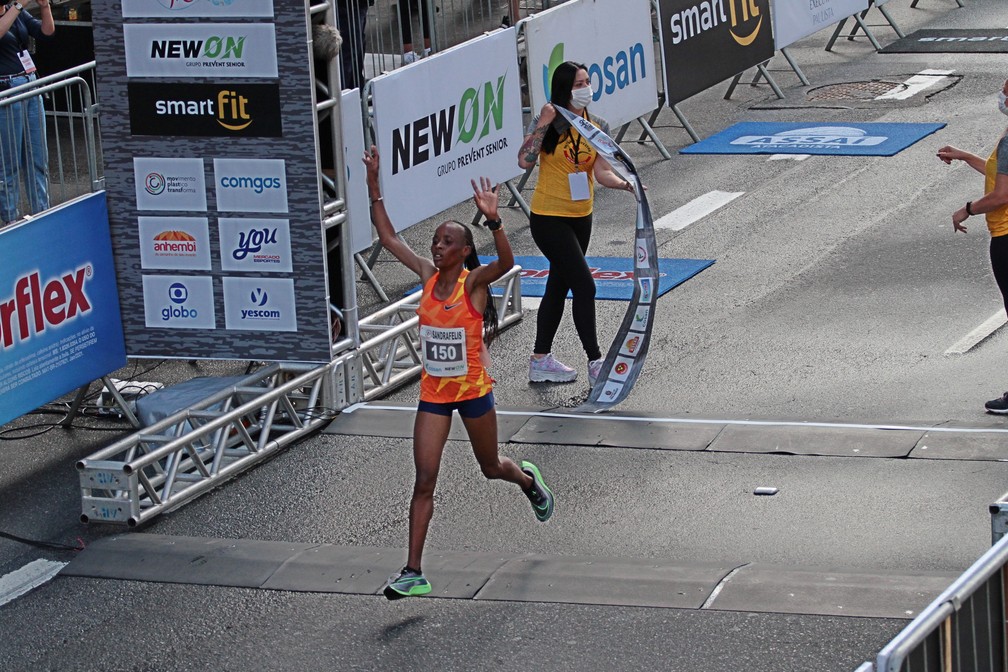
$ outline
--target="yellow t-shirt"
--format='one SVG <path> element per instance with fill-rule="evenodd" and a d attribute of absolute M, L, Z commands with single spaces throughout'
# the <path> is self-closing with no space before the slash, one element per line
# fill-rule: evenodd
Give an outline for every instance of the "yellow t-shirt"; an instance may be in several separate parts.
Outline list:
<path fill-rule="evenodd" d="M 539 172 L 538 179 L 531 203 L 531 210 L 536 214 L 552 216 L 580 217 L 590 214 L 593 208 L 594 186 L 593 169 L 597 153 L 591 146 L 577 131 L 571 129 L 561 136 L 553 153 L 541 152 L 539 156 Z M 586 173 L 589 192 L 588 199 L 576 201 L 571 200 L 570 180 L 569 175 L 576 172 Z M 587 118 L 592 124 L 609 134 L 608 124 L 600 118 L 588 114 Z M 533 133 L 539 120 L 537 115 L 532 121 L 526 134 Z"/>
<path fill-rule="evenodd" d="M 997 174 L 1008 174 L 1008 134 L 1000 140 L 1000 142 L 986 162 L 985 179 L 985 194 L 990 193 L 994 190 Z M 985 214 L 988 228 L 992 237 L 1008 235 L 1008 205 Z"/>

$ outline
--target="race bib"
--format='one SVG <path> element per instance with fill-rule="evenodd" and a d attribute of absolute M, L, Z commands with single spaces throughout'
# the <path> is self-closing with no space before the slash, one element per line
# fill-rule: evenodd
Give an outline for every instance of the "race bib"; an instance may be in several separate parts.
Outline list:
<path fill-rule="evenodd" d="M 419 333 L 420 337 L 424 370 L 430 375 L 441 377 L 453 377 L 465 375 L 468 370 L 468 366 L 465 329 L 461 327 L 453 328 L 439 328 L 428 325 L 420 326 Z"/>

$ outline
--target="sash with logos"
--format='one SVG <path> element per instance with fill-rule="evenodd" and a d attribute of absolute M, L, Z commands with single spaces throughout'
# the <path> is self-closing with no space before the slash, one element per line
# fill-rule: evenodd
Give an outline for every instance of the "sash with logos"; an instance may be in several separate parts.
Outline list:
<path fill-rule="evenodd" d="M 587 120 L 573 114 L 565 108 L 557 106 L 557 110 L 600 155 L 607 160 L 616 172 L 633 185 L 637 203 L 635 230 L 634 277 L 633 293 L 620 327 L 606 355 L 598 377 L 589 394 L 588 399 L 574 410 L 595 413 L 607 410 L 627 397 L 640 374 L 648 351 L 658 293 L 658 256 L 652 216 L 645 192 L 633 163 L 614 140 Z"/>

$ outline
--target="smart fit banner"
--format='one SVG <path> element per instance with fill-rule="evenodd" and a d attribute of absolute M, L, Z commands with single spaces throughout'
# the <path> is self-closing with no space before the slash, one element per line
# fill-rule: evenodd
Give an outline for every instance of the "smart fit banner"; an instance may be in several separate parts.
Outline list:
<path fill-rule="evenodd" d="M 653 111 L 658 106 L 657 89 L 658 79 L 652 34 L 650 0 L 622 0 L 618 2 L 598 0 L 574 0 L 533 15 L 524 24 L 529 86 L 533 115 L 549 100 L 552 75 L 557 66 L 566 61 L 582 63 L 587 67 L 594 93 L 591 112 L 603 118 L 614 128 Z"/>
<path fill-rule="evenodd" d="M 397 232 L 466 200 L 473 196 L 470 180 L 484 175 L 497 184 L 521 175 L 516 156 L 523 139 L 520 81 L 514 27 L 475 39 L 372 80 L 373 126 L 381 159 L 380 178 L 384 203 Z"/>
<path fill-rule="evenodd" d="M 868 7 L 868 0 L 772 0 L 772 13 L 775 43 L 777 49 L 782 49 L 805 37 L 831 26 L 859 12 L 865 11 Z"/>
<path fill-rule="evenodd" d="M 131 356 L 321 362 L 331 360 L 330 328 L 316 147 L 314 86 L 306 1 L 288 2 L 274 12 L 274 0 L 246 0 L 223 3 L 216 0 L 127 0 L 92 4 L 98 84 L 102 91 L 102 138 L 111 227 L 127 351 Z"/>
<path fill-rule="evenodd" d="M 773 57 L 774 49 L 769 0 L 659 0 L 660 32 L 665 78 L 665 88 L 668 106 L 674 105 L 714 85 L 761 63 Z"/>
<path fill-rule="evenodd" d="M 59 206 L 21 224 L 0 230 L 0 425 L 126 365 L 125 353 L 104 192 L 98 192 Z"/>
<path fill-rule="evenodd" d="M 634 271 L 633 293 L 621 325 L 605 357 L 597 379 L 590 392 L 588 399 L 574 410 L 599 412 L 610 408 L 628 396 L 641 372 L 648 352 L 658 295 L 659 272 L 657 248 L 652 216 L 645 191 L 632 161 L 610 137 L 588 121 L 558 105 L 557 109 L 582 137 L 622 176 L 634 185 L 637 203 L 635 224 Z"/>

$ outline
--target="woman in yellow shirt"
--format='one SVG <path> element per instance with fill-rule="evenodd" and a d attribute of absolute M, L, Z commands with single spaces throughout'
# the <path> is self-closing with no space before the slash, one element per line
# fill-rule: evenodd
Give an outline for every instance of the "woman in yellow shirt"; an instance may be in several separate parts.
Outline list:
<path fill-rule="evenodd" d="M 552 345 L 561 320 L 568 291 L 572 294 L 572 311 L 575 328 L 587 356 L 589 380 L 593 385 L 603 362 L 597 339 L 595 315 L 595 282 L 585 258 L 591 235 L 594 188 L 595 181 L 607 187 L 632 191 L 634 187 L 619 175 L 557 112 L 556 106 L 563 106 L 609 134 L 608 124 L 602 119 L 589 114 L 586 108 L 594 97 L 587 68 L 582 64 L 566 62 L 558 66 L 551 79 L 550 100 L 530 124 L 518 157 L 519 166 L 526 170 L 539 162 L 539 175 L 531 203 L 530 231 L 534 240 L 550 264 L 546 286 L 538 313 L 535 345 L 530 359 L 529 380 L 533 382 L 570 382 L 576 379 L 577 371 L 552 357 Z"/>
<path fill-rule="evenodd" d="M 953 231 L 966 233 L 965 220 L 974 215 L 984 214 L 991 237 L 990 256 L 993 273 L 1008 311 L 1008 131 L 1005 132 L 987 160 L 977 155 L 951 146 L 942 147 L 936 155 L 948 165 L 954 160 L 962 160 L 975 170 L 985 176 L 985 188 L 983 196 L 967 203 L 952 214 Z M 990 413 L 1008 415 L 1008 391 L 1000 397 L 985 403 L 985 409 Z M 999 110 L 1008 116 L 1008 80 L 999 94 Z"/>

